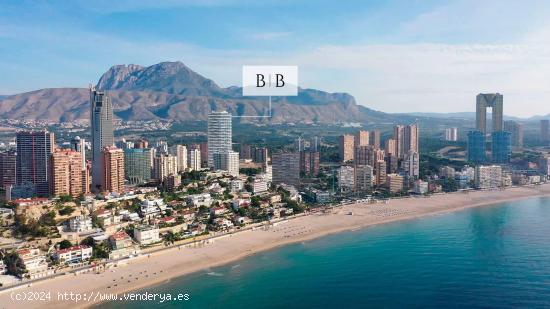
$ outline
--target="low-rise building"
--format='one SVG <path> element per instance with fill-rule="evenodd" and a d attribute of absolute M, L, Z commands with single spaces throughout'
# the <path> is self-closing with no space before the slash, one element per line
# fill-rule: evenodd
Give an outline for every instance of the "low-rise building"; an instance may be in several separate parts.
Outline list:
<path fill-rule="evenodd" d="M 124 231 L 121 231 L 114 234 L 109 237 L 109 243 L 112 249 L 109 254 L 109 258 L 113 260 L 127 257 L 133 255 L 137 255 L 139 252 L 139 247 L 134 244 L 130 236 Z"/>
<path fill-rule="evenodd" d="M 187 200 L 188 205 L 192 205 L 196 207 L 204 206 L 209 207 L 210 207 L 213 201 L 211 195 L 208 193 L 204 193 L 200 194 L 188 195 Z"/>
<path fill-rule="evenodd" d="M 93 230 L 92 220 L 90 217 L 86 216 L 74 216 L 76 217 L 71 217 L 68 222 L 68 227 L 71 232 L 84 232 Z"/>
<path fill-rule="evenodd" d="M 397 193 L 403 191 L 404 179 L 404 177 L 398 174 L 387 174 L 386 179 L 386 185 L 390 193 Z"/>
<path fill-rule="evenodd" d="M 49 273 L 48 268 L 48 263 L 45 255 L 37 248 L 30 248 L 28 249 L 21 249 L 17 251 L 20 261 L 18 264 L 19 269 L 17 271 L 23 275 L 20 276 L 32 279 L 39 278 L 45 276 Z"/>
<path fill-rule="evenodd" d="M 55 258 L 62 263 L 71 264 L 80 263 L 91 258 L 93 250 L 92 247 L 82 245 L 74 246 L 69 248 L 57 250 L 54 255 Z"/>
<path fill-rule="evenodd" d="M 143 225 L 139 226 L 134 229 L 134 238 L 138 241 L 140 245 L 148 245 L 156 243 L 161 241 L 159 234 L 159 228 L 155 226 Z"/>

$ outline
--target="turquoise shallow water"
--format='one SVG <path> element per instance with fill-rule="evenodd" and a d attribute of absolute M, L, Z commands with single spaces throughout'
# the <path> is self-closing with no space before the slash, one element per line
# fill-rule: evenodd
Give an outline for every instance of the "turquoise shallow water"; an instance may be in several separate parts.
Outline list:
<path fill-rule="evenodd" d="M 252 256 L 229 265 L 199 272 L 146 290 L 153 293 L 189 293 L 189 301 L 169 302 L 119 302 L 102 304 L 99 308 L 357 308 L 373 307 L 396 308 L 410 307 L 423 308 L 485 308 L 550 307 L 550 198 L 534 198 L 527 200 L 468 210 L 338 234 L 302 243 L 286 246 Z"/>

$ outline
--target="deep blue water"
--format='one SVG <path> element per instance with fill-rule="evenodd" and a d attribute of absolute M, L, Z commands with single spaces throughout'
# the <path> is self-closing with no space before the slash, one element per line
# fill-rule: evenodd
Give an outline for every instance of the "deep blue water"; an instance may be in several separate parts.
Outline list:
<path fill-rule="evenodd" d="M 528 200 L 506 203 L 495 206 L 478 208 L 415 220 L 378 226 L 362 230 L 338 234 L 302 243 L 285 246 L 244 259 L 226 266 L 211 269 L 176 279 L 164 285 L 148 288 L 147 292 L 178 293 L 189 293 L 189 301 L 164 303 L 152 302 L 121 302 L 104 304 L 101 308 L 177 308 L 361 308 L 369 307 L 383 308 L 485 308 L 550 307 L 550 198 L 534 198 Z"/>

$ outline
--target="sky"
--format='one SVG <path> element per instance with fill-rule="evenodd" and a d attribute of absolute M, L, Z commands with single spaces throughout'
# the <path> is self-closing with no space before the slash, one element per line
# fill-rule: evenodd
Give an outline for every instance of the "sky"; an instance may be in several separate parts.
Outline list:
<path fill-rule="evenodd" d="M 524 117 L 550 114 L 550 1 L 508 0 L 459 1 L 411 0 L 396 1 L 254 0 L 130 0 L 16 1 L 0 0 L 0 95 L 6 95 L 53 87 L 86 87 L 97 82 L 102 73 L 115 64 L 138 64 L 146 66 L 165 61 L 181 61 L 198 73 L 225 87 L 240 84 L 242 65 L 299 65 L 299 86 L 334 92 L 347 92 L 353 95 L 359 104 L 384 112 L 459 112 L 475 110 L 475 95 L 481 92 L 498 92 L 504 94 L 504 110 L 507 115 Z"/>

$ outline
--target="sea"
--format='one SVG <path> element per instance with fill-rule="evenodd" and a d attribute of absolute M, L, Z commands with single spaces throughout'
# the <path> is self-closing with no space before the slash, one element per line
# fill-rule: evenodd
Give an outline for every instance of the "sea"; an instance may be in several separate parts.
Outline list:
<path fill-rule="evenodd" d="M 100 304 L 97 308 L 272 308 L 280 309 L 297 308 L 535 308 L 550 307 L 550 198 L 531 198 L 521 200 L 366 228 L 332 235 L 304 242 L 287 245 L 256 254 L 224 266 L 208 269 L 172 280 L 164 284 L 147 288 L 135 292 L 162 295 L 164 300 L 119 301 Z"/>

